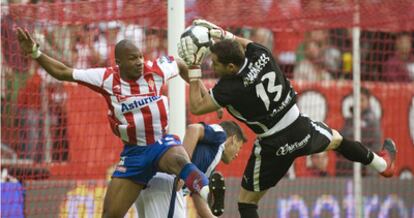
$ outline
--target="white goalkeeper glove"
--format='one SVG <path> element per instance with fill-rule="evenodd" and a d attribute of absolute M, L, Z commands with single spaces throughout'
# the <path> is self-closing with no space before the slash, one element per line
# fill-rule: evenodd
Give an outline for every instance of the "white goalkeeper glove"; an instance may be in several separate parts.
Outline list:
<path fill-rule="evenodd" d="M 235 39 L 235 35 L 230 32 L 224 30 L 220 27 L 206 20 L 202 19 L 197 19 L 193 21 L 193 25 L 199 26 L 203 26 L 209 29 L 209 33 L 211 37 L 217 39 L 221 40 L 226 39 Z"/>
<path fill-rule="evenodd" d="M 195 65 L 200 65 L 202 61 L 208 50 L 208 48 L 204 46 L 200 48 L 198 48 L 191 38 L 192 37 L 186 36 L 188 37 L 181 38 L 179 43 L 178 44 L 178 53 L 181 58 L 186 62 L 186 64 L 190 66 Z"/>
<path fill-rule="evenodd" d="M 200 66 L 202 61 L 208 50 L 208 48 L 204 46 L 200 48 L 197 47 L 192 40 L 190 36 L 182 38 L 178 44 L 178 53 L 180 57 L 184 60 L 189 67 L 189 77 L 190 81 L 192 81 L 198 79 L 202 77 Z"/>

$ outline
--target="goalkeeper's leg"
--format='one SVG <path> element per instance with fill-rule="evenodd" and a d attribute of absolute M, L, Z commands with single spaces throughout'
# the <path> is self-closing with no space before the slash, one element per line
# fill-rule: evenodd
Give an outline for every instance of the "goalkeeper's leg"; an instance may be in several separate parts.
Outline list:
<path fill-rule="evenodd" d="M 394 173 L 394 166 L 396 154 L 397 150 L 394 142 L 390 139 L 386 139 L 383 145 L 383 149 L 378 155 L 370 150 L 360 142 L 347 139 L 341 136 L 336 130 L 332 130 L 333 135 L 332 140 L 327 150 L 335 150 L 341 154 L 347 159 L 351 161 L 358 162 L 371 167 L 378 171 L 382 176 L 387 177 L 391 177 Z"/>
<path fill-rule="evenodd" d="M 239 194 L 238 210 L 241 218 L 259 218 L 257 210 L 258 208 L 258 204 L 260 200 L 264 195 L 267 191 L 267 190 L 262 191 L 258 192 L 249 191 L 245 189 L 242 187 Z"/>

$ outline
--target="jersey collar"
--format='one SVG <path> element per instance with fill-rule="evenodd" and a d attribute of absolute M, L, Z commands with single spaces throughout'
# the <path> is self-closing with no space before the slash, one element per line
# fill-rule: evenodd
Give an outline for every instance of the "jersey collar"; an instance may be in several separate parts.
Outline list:
<path fill-rule="evenodd" d="M 240 75 L 240 74 L 244 69 L 247 65 L 248 60 L 246 57 L 242 66 L 239 70 L 236 75 Z"/>

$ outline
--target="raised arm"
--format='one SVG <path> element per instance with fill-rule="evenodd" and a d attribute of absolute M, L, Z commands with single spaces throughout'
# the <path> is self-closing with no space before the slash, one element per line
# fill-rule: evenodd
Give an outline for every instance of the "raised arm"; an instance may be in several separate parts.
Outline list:
<path fill-rule="evenodd" d="M 209 94 L 207 89 L 200 79 L 190 79 L 188 74 L 189 70 L 184 62 L 181 60 L 177 61 L 180 71 L 180 75 L 186 82 L 190 84 L 189 104 L 191 113 L 196 114 L 194 115 L 199 115 L 215 111 L 218 111 L 218 117 L 220 120 L 223 112 L 218 110 L 221 108 L 216 105 Z M 190 69 L 193 70 L 195 69 Z"/>
<path fill-rule="evenodd" d="M 214 103 L 214 101 L 208 92 L 207 89 L 201 80 L 194 80 L 190 82 L 190 92 L 189 96 L 190 108 L 191 113 L 195 114 L 196 115 L 200 115 L 215 111 L 216 111 L 221 108 L 220 107 Z"/>
<path fill-rule="evenodd" d="M 185 63 L 182 61 L 177 61 L 180 71 L 180 76 L 186 81 L 190 84 L 189 103 L 191 113 L 198 115 L 204 114 L 218 110 L 220 107 L 214 103 L 213 99 L 209 94 L 207 89 L 204 85 L 201 80 L 202 75 L 200 67 L 200 64 L 206 52 L 207 48 L 203 48 L 197 49 L 191 39 L 187 39 L 183 38 L 178 45 L 178 52 L 181 58 L 185 59 Z M 188 68 L 185 66 L 190 66 Z"/>
<path fill-rule="evenodd" d="M 18 27 L 16 30 L 19 43 L 20 47 L 26 55 L 31 55 L 32 58 L 43 68 L 52 76 L 57 79 L 63 81 L 74 81 L 72 74 L 73 73 L 73 69 L 67 66 L 61 62 L 43 53 L 39 50 L 39 46 L 28 32 L 27 30 L 23 30 L 22 28 Z"/>

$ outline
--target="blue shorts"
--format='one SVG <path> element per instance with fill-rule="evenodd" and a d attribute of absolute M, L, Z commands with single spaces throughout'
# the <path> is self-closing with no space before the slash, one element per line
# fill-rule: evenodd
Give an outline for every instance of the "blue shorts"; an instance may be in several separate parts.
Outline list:
<path fill-rule="evenodd" d="M 145 146 L 128 145 L 124 145 L 124 149 L 120 155 L 120 161 L 117 166 L 112 176 L 114 178 L 126 178 L 130 179 L 135 182 L 141 184 L 146 185 L 151 178 L 155 175 L 158 170 L 158 164 L 159 160 L 165 152 L 169 149 L 174 146 L 181 145 L 181 141 L 177 136 L 171 135 L 165 135 L 165 136 L 153 144 Z"/>

